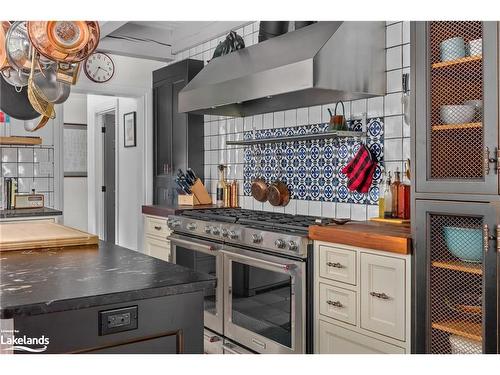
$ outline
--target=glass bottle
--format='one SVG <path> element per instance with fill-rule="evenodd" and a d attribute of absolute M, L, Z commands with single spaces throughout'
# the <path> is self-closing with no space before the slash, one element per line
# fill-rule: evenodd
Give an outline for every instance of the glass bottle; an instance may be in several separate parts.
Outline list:
<path fill-rule="evenodd" d="M 387 218 L 391 218 L 392 216 L 392 202 L 391 181 L 391 176 L 390 172 L 388 172 L 386 181 L 385 182 L 383 194 L 384 200 L 384 217 Z"/>
<path fill-rule="evenodd" d="M 219 179 L 217 183 L 216 196 L 216 203 L 217 207 L 223 207 L 224 205 L 224 192 L 226 188 L 226 185 L 224 172 L 225 166 L 221 164 L 219 166 L 218 164 L 219 175 Z"/>
<path fill-rule="evenodd" d="M 398 212 L 399 206 L 398 208 L 399 200 L 399 188 L 401 183 L 400 178 L 400 172 L 398 168 L 395 173 L 395 177 L 394 181 L 391 185 L 392 205 L 392 215 L 393 219 L 398 217 Z"/>

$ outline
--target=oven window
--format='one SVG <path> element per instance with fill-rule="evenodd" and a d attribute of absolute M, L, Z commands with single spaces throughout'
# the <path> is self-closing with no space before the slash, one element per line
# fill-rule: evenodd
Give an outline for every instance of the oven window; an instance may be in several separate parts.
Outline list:
<path fill-rule="evenodd" d="M 291 332 L 291 303 L 292 281 L 290 276 L 280 273 L 232 261 L 232 322 L 242 327 L 290 348 L 292 339 Z"/>
<path fill-rule="evenodd" d="M 188 249 L 180 246 L 176 246 L 176 264 L 189 268 L 198 272 L 205 273 L 216 277 L 216 257 L 214 256 Z M 216 308 L 216 289 L 214 288 L 205 291 L 204 300 L 204 310 L 214 315 L 217 313 Z"/>

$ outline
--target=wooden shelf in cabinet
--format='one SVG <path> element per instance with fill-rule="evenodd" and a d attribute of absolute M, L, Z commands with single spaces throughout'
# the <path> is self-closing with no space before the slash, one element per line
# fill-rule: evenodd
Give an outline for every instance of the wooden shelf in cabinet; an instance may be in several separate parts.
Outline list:
<path fill-rule="evenodd" d="M 0 137 L 0 145 L 38 145 L 42 143 L 42 139 L 39 137 L 17 136 L 2 137 L 4 136 Z"/>
<path fill-rule="evenodd" d="M 446 269 L 463 272 L 470 273 L 478 275 L 482 275 L 482 263 L 470 263 L 458 261 L 433 261 L 432 266 L 434 267 Z"/>
<path fill-rule="evenodd" d="M 481 324 L 464 321 L 443 321 L 441 322 L 432 322 L 432 328 L 449 333 L 477 341 L 482 341 L 482 328 Z"/>
<path fill-rule="evenodd" d="M 454 130 L 469 129 L 479 128 L 482 128 L 482 122 L 476 122 L 472 123 L 454 124 L 433 125 L 432 128 L 433 131 Z"/>
<path fill-rule="evenodd" d="M 469 63 L 470 62 L 482 60 L 482 56 L 470 56 L 458 59 L 449 61 L 445 61 L 432 64 L 432 68 L 435 69 L 447 67 L 452 66 L 459 64 Z"/>

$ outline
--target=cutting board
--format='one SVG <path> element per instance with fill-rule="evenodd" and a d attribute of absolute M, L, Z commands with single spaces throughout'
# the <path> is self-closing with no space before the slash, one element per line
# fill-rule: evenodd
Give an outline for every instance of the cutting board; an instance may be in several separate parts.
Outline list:
<path fill-rule="evenodd" d="M 71 247 L 83 245 L 98 245 L 98 236 L 87 233 L 73 228 L 47 221 L 20 221 L 18 222 L 0 223 L 0 251 L 22 250 L 48 248 L 67 247 Z"/>

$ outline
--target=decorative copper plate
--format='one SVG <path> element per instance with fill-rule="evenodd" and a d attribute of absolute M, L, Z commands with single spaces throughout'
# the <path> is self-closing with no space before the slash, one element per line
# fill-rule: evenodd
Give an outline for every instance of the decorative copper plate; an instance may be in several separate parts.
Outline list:
<path fill-rule="evenodd" d="M 88 57 L 96 48 L 99 42 L 100 32 L 98 22 L 94 21 L 28 21 L 28 32 L 30 40 L 36 50 L 44 56 L 50 59 L 62 62 L 73 63 L 82 61 Z"/>

